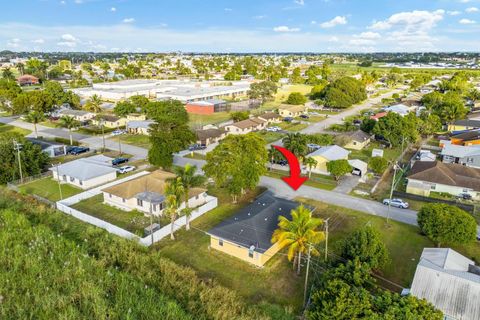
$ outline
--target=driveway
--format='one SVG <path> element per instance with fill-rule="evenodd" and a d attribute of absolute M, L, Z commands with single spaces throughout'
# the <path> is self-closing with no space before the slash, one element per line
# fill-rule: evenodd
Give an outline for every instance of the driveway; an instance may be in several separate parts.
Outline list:
<path fill-rule="evenodd" d="M 360 178 L 359 176 L 352 175 L 348 175 L 343 177 L 338 182 L 337 187 L 332 191 L 340 193 L 347 194 L 348 194 L 358 185 Z"/>

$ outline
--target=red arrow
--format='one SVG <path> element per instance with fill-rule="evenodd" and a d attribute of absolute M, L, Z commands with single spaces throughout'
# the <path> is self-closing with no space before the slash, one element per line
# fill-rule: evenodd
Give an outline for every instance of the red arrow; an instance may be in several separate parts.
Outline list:
<path fill-rule="evenodd" d="M 291 152 L 289 150 L 279 146 L 273 145 L 274 149 L 275 148 L 283 154 L 287 160 L 289 164 L 290 170 L 290 177 L 281 177 L 290 187 L 296 191 L 308 178 L 300 176 L 301 171 L 299 162 L 296 156 Z"/>

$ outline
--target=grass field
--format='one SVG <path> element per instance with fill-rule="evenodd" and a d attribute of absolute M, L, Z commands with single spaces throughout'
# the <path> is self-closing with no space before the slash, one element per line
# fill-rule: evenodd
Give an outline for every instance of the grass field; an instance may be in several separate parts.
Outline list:
<path fill-rule="evenodd" d="M 30 194 L 35 194 L 39 196 L 47 199 L 54 202 L 61 200 L 60 197 L 60 193 L 59 189 L 58 182 L 50 177 L 47 177 L 19 186 L 20 191 Z M 82 189 L 73 186 L 69 184 L 61 184 L 62 195 L 64 199 L 70 197 L 83 191 Z"/>
<path fill-rule="evenodd" d="M 285 135 L 281 133 L 277 132 L 272 132 L 262 131 L 258 131 L 260 132 L 256 132 L 256 134 L 263 138 L 266 142 L 267 144 L 270 143 L 274 142 L 283 138 Z"/>
<path fill-rule="evenodd" d="M 411 283 L 419 258 L 424 247 L 434 247 L 434 244 L 427 238 L 421 234 L 418 227 L 405 224 L 394 221 L 391 221 L 389 226 L 386 226 L 384 218 L 370 215 L 365 213 L 319 202 L 313 200 L 300 198 L 300 200 L 316 207 L 315 213 L 322 218 L 330 218 L 329 249 L 332 253 L 337 254 L 342 240 L 354 230 L 363 226 L 369 224 L 379 231 L 382 239 L 388 249 L 390 257 L 390 263 L 380 271 L 382 276 L 404 287 L 408 287 Z M 466 256 L 480 262 L 480 247 L 477 242 L 472 244 L 453 248 Z"/>
<path fill-rule="evenodd" d="M 209 124 L 217 124 L 226 121 L 230 119 L 230 113 L 228 112 L 218 112 L 216 113 L 202 115 L 204 114 L 189 114 L 189 123 L 191 127 L 197 129 L 201 129 L 202 126 Z"/>
<path fill-rule="evenodd" d="M 311 178 L 308 179 L 304 184 L 310 186 L 317 188 L 327 190 L 333 190 L 337 185 L 336 181 L 330 176 L 321 175 L 317 174 L 312 174 Z M 289 171 L 273 170 L 268 170 L 265 175 L 274 178 L 280 179 L 285 176 L 289 175 Z"/>
<path fill-rule="evenodd" d="M 132 211 L 128 212 L 110 206 L 103 203 L 103 194 L 100 194 L 93 197 L 83 200 L 71 207 L 85 213 L 96 217 L 111 223 L 119 227 L 141 236 L 143 236 L 143 229 L 150 225 L 150 218 L 145 216 L 144 214 L 138 211 Z M 166 221 L 162 218 L 161 225 L 164 225 Z"/>
<path fill-rule="evenodd" d="M 32 131 L 25 129 L 6 124 L 0 123 L 0 134 L 5 133 L 17 133 L 23 136 L 25 136 L 31 133 Z"/>
<path fill-rule="evenodd" d="M 124 135 L 120 135 L 120 139 L 121 143 L 129 144 L 132 145 L 144 148 L 149 149 L 151 145 L 150 143 L 149 136 L 139 134 L 135 135 L 131 134 L 122 134 Z M 118 136 L 110 136 L 107 138 L 113 141 L 118 141 Z"/>
<path fill-rule="evenodd" d="M 242 207 L 246 205 L 263 190 L 259 189 L 249 193 L 237 204 L 232 204 L 231 199 L 224 190 L 210 189 L 208 193 L 219 197 L 219 206 L 192 222 L 193 229 L 188 232 L 183 228 L 176 233 L 176 240 L 164 239 L 156 245 L 155 249 L 159 250 L 162 255 L 182 265 L 187 265 L 193 267 L 201 277 L 213 278 L 223 285 L 233 289 L 252 303 L 258 303 L 264 300 L 286 306 L 293 306 L 298 310 L 302 303 L 303 287 L 303 277 L 297 277 L 293 271 L 292 266 L 284 255 L 278 254 L 271 259 L 263 268 L 258 268 L 238 259 L 209 248 L 210 237 L 200 230 L 207 231 L 214 226 L 235 213 Z"/>
<path fill-rule="evenodd" d="M 364 161 L 368 163 L 368 161 L 371 157 L 373 149 L 380 149 L 384 151 L 384 155 L 383 157 L 389 161 L 392 161 L 398 158 L 401 153 L 401 147 L 389 148 L 382 148 L 381 144 L 377 142 L 372 142 L 362 150 L 351 150 L 349 157 L 351 159 L 358 159 Z"/>
<path fill-rule="evenodd" d="M 289 94 L 293 92 L 299 92 L 303 94 L 309 94 L 312 88 L 312 86 L 303 84 L 297 84 L 293 85 L 285 85 L 278 89 L 277 93 L 273 101 L 270 101 L 261 106 L 262 111 L 274 109 L 287 100 Z"/>
<path fill-rule="evenodd" d="M 277 126 L 284 130 L 294 132 L 300 131 L 308 127 L 308 124 L 302 123 L 280 122 Z"/>

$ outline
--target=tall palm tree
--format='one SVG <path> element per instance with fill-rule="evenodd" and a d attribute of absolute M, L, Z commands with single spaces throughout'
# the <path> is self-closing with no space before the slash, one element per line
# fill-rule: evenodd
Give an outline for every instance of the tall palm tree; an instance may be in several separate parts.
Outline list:
<path fill-rule="evenodd" d="M 281 248 L 288 247 L 287 256 L 290 262 L 294 258 L 293 267 L 297 266 L 297 274 L 300 274 L 302 254 L 306 253 L 311 245 L 311 255 L 318 255 L 319 252 L 313 245 L 323 241 L 325 236 L 323 231 L 319 231 L 319 227 L 323 224 L 323 219 L 312 217 L 312 211 L 302 205 L 291 211 L 292 221 L 283 216 L 279 216 L 278 229 L 275 230 L 271 239 L 272 243 L 276 243 Z"/>
<path fill-rule="evenodd" d="M 295 156 L 300 157 L 304 157 L 308 151 L 306 135 L 299 133 L 290 133 L 284 138 L 283 138 L 282 142 L 285 148 L 291 151 Z"/>
<path fill-rule="evenodd" d="M 178 214 L 178 210 L 181 204 L 181 199 L 184 193 L 184 189 L 182 181 L 180 177 L 170 180 L 167 184 L 165 189 L 166 201 L 166 207 L 165 212 L 170 216 L 171 224 L 171 230 L 170 232 L 171 236 L 172 241 L 175 239 L 174 234 L 174 223 Z"/>
<path fill-rule="evenodd" d="M 25 65 L 22 63 L 17 63 L 16 66 L 17 69 L 20 74 L 20 75 L 24 75 Z"/>
<path fill-rule="evenodd" d="M 37 124 L 45 120 L 45 116 L 42 112 L 36 111 L 35 110 L 30 112 L 25 116 L 25 120 L 28 122 L 33 124 L 34 126 L 35 138 L 38 138 Z"/>
<path fill-rule="evenodd" d="M 186 217 L 186 230 L 190 230 L 190 216 L 192 211 L 189 207 L 188 201 L 189 199 L 189 195 L 191 188 L 198 187 L 202 185 L 205 181 L 205 177 L 200 175 L 195 175 L 196 171 L 197 171 L 197 167 L 188 163 L 187 163 L 185 167 L 176 167 L 175 172 L 181 179 L 184 191 L 183 197 L 185 202 L 185 208 L 183 211 Z"/>
<path fill-rule="evenodd" d="M 303 162 L 307 167 L 309 171 L 308 175 L 310 179 L 312 173 L 312 169 L 318 164 L 317 160 L 311 157 L 306 157 Z"/>
<path fill-rule="evenodd" d="M 79 121 L 75 120 L 73 117 L 69 116 L 64 116 L 62 117 L 61 117 L 59 122 L 61 126 L 68 129 L 69 130 L 70 140 L 70 145 L 73 145 L 72 130 L 80 125 Z"/>
<path fill-rule="evenodd" d="M 94 94 L 88 99 L 84 107 L 86 110 L 94 113 L 98 113 L 102 111 L 101 104 L 102 106 L 102 101 L 100 97 L 98 95 Z"/>

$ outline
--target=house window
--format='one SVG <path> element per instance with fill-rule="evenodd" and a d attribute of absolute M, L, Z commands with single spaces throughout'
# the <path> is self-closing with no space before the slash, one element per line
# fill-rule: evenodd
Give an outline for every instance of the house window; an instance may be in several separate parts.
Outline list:
<path fill-rule="evenodd" d="M 357 142 L 355 141 L 353 141 L 353 145 L 357 145 Z"/>
<path fill-rule="evenodd" d="M 163 208 L 163 203 L 160 203 L 159 206 L 159 207 L 160 212 Z"/>
<path fill-rule="evenodd" d="M 473 161 L 474 159 L 470 157 L 468 158 L 467 159 L 467 163 L 473 163 Z"/>
<path fill-rule="evenodd" d="M 74 177 L 70 177 L 70 182 L 74 182 L 75 180 L 75 178 Z"/>
<path fill-rule="evenodd" d="M 252 258 L 253 258 L 253 251 L 249 251 L 249 257 Z"/>
<path fill-rule="evenodd" d="M 195 199 L 199 199 L 199 195 L 198 194 L 195 198 Z"/>
<path fill-rule="evenodd" d="M 431 186 L 431 190 L 435 190 L 436 189 L 436 185 L 432 184 Z"/>
<path fill-rule="evenodd" d="M 463 189 L 464 194 L 465 193 L 469 192 L 469 189 Z"/>
<path fill-rule="evenodd" d="M 152 206 L 152 211 L 157 211 L 157 205 L 155 204 L 153 205 Z"/>
<path fill-rule="evenodd" d="M 122 202 L 125 203 L 125 198 L 122 198 Z"/>
<path fill-rule="evenodd" d="M 137 199 L 137 205 L 141 207 L 143 207 L 143 201 L 141 199 Z"/>
<path fill-rule="evenodd" d="M 65 175 L 63 175 L 62 178 L 64 181 L 67 181 L 67 176 Z"/>
<path fill-rule="evenodd" d="M 83 185 L 83 181 L 79 180 L 79 185 Z"/>
<path fill-rule="evenodd" d="M 112 198 L 112 194 L 109 194 L 109 198 Z"/>
<path fill-rule="evenodd" d="M 223 241 L 224 240 L 220 239 L 218 241 L 219 246 L 223 246 Z"/>

